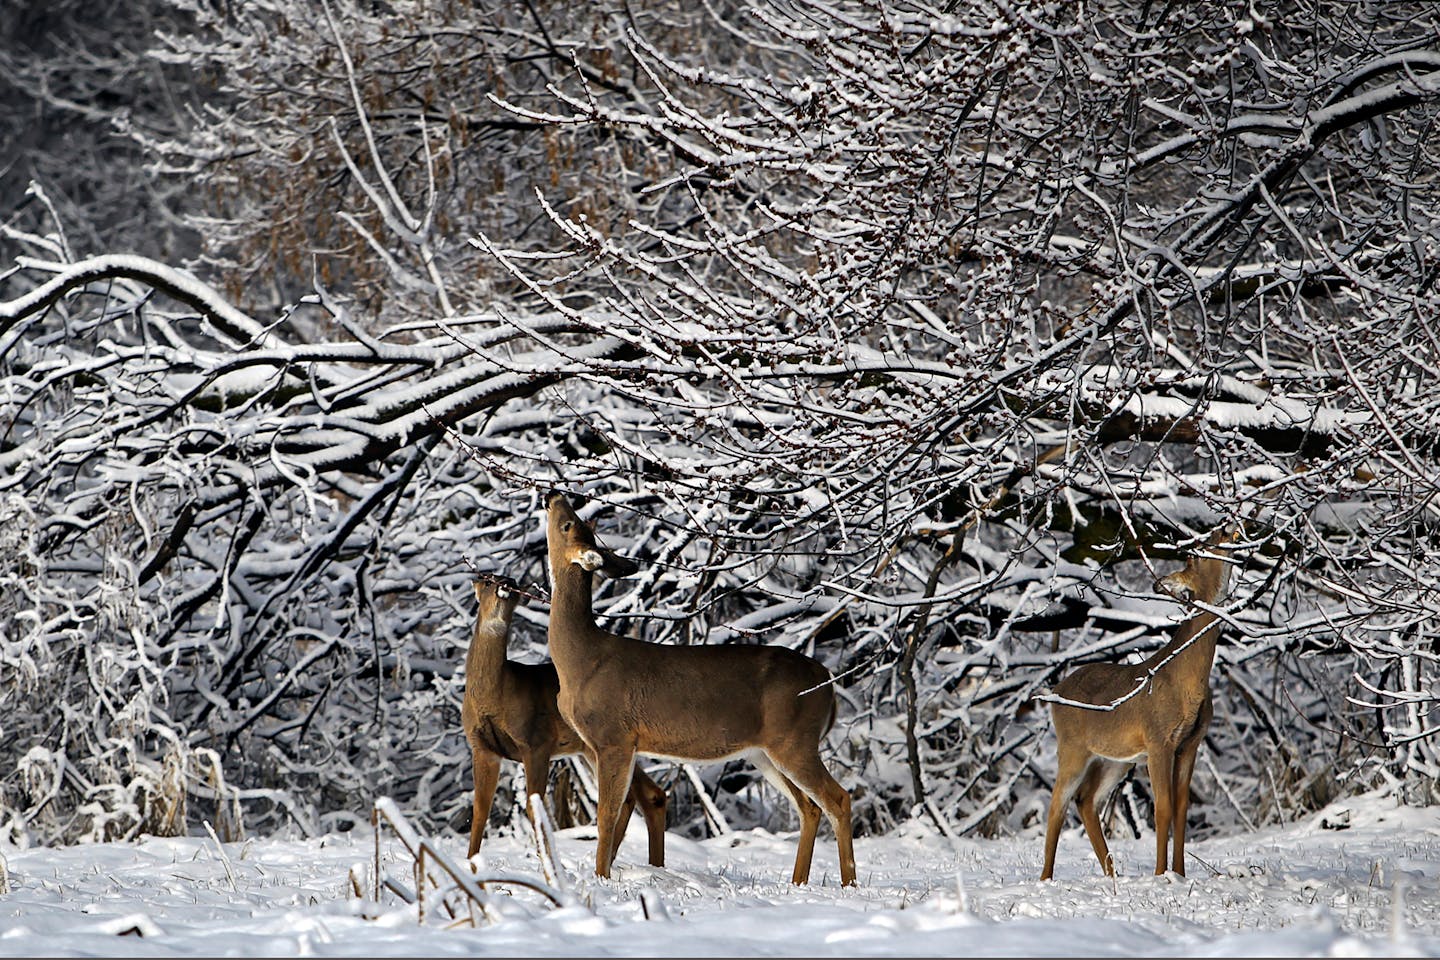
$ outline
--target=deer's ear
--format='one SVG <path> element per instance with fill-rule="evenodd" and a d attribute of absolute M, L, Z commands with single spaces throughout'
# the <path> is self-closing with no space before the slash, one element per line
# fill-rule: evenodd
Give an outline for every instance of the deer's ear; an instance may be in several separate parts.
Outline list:
<path fill-rule="evenodd" d="M 603 562 L 599 569 L 607 576 L 613 578 L 621 578 L 631 576 L 638 572 L 639 566 L 635 561 L 621 556 L 606 548 L 601 547 L 597 549 L 601 555 Z"/>

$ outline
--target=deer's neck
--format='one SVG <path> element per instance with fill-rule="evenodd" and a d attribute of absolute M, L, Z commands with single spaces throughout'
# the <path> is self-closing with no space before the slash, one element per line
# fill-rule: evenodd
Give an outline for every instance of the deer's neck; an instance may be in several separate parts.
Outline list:
<path fill-rule="evenodd" d="M 493 621 L 477 622 L 473 632 L 466 660 L 465 698 L 479 704 L 498 702 L 501 692 L 502 674 L 506 658 L 509 623 Z"/>
<path fill-rule="evenodd" d="M 597 655 L 593 643 L 588 642 L 596 631 L 592 600 L 593 574 L 576 564 L 568 564 L 562 569 L 552 569 L 552 583 L 553 587 L 548 635 L 552 660 L 562 675 L 573 670 L 583 670 L 586 662 Z"/>
<path fill-rule="evenodd" d="M 1151 667 L 1158 666 L 1157 682 L 1169 683 L 1195 693 L 1206 688 L 1216 652 L 1220 625 L 1216 615 L 1207 611 L 1201 611 L 1185 621 L 1177 628 L 1171 640 L 1146 662 Z"/>
<path fill-rule="evenodd" d="M 1171 684 L 1194 696 L 1208 687 L 1209 675 L 1212 669 L 1221 625 L 1216 615 L 1202 609 L 1180 624 L 1170 641 L 1147 661 L 1147 666 L 1161 669 L 1155 682 Z M 1218 604 L 1228 592 L 1230 568 L 1221 558 L 1202 557 L 1190 561 L 1183 572 L 1197 600 L 1208 605 Z"/>

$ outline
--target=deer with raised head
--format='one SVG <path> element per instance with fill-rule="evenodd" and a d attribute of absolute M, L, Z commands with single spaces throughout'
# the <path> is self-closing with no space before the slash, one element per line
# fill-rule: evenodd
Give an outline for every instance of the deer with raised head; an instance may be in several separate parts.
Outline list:
<path fill-rule="evenodd" d="M 555 667 L 551 663 L 525 664 L 506 659 L 508 638 L 514 612 L 522 594 L 514 581 L 503 577 L 484 577 L 473 584 L 479 608 L 466 659 L 462 725 L 472 752 L 474 791 L 469 857 L 478 853 L 495 793 L 502 758 L 523 763 L 527 792 L 544 798 L 550 760 L 584 752 L 584 743 L 556 708 L 559 683 Z M 611 841 L 617 851 L 633 807 L 639 805 L 647 827 L 650 864 L 663 867 L 666 793 L 646 774 L 636 769 L 619 825 Z"/>
<path fill-rule="evenodd" d="M 596 626 L 592 606 L 592 579 L 596 570 L 614 578 L 635 573 L 638 565 L 602 546 L 563 495 L 554 492 L 547 497 L 547 540 L 552 589 L 549 646 L 560 680 L 559 708 L 595 757 L 599 793 L 596 875 L 610 877 L 614 846 L 611 841 L 637 753 L 682 761 L 714 761 L 744 756 L 794 804 L 802 825 L 791 883 L 807 883 L 822 808 L 837 835 L 841 884 L 855 884 L 850 797 L 822 763 L 818 746 L 835 719 L 836 705 L 829 669 L 807 655 L 779 646 L 672 646 L 617 636 Z"/>
<path fill-rule="evenodd" d="M 1050 702 L 1057 744 L 1058 768 L 1048 813 L 1042 881 L 1052 878 L 1060 829 L 1068 802 L 1074 797 L 1086 833 L 1106 875 L 1115 875 L 1099 815 L 1110 793 L 1140 758 L 1146 758 L 1152 787 L 1156 833 L 1156 876 L 1165 873 L 1168 842 L 1173 829 L 1173 871 L 1184 876 L 1184 846 L 1190 784 L 1197 752 L 1213 713 L 1209 682 L 1219 631 L 1218 616 L 1201 608 L 1180 624 L 1171 638 L 1158 652 L 1140 664 L 1097 663 L 1081 666 L 1053 687 L 1054 696 L 1078 703 L 1113 706 L 1101 711 L 1054 701 Z M 1161 578 L 1156 587 L 1183 602 L 1217 605 L 1228 591 L 1229 567 L 1218 548 L 1234 539 L 1239 532 L 1221 527 L 1189 559 L 1182 570 Z"/>

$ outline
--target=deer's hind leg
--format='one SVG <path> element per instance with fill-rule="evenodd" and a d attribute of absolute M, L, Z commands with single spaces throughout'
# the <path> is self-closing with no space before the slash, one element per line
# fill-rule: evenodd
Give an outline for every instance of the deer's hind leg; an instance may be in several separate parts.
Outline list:
<path fill-rule="evenodd" d="M 1110 855 L 1100 819 L 1099 813 L 1114 788 L 1124 777 L 1133 764 L 1096 757 L 1087 768 L 1076 792 L 1076 805 L 1090 842 L 1106 876 L 1115 876 L 1113 860 Z"/>
<path fill-rule="evenodd" d="M 852 804 L 849 793 L 838 783 L 820 758 L 817 744 L 813 741 L 808 745 L 798 745 L 793 748 L 767 751 L 768 758 L 795 786 L 824 811 L 836 834 L 842 887 L 856 884 L 856 867 L 853 846 Z M 813 849 L 814 829 L 808 831 L 809 848 Z M 805 878 L 797 881 L 802 883 L 808 881 L 808 863 Z M 807 832 L 802 832 L 802 840 L 807 839 Z M 797 859 L 797 876 L 800 865 Z"/>
<path fill-rule="evenodd" d="M 757 752 L 748 758 L 767 781 L 781 791 L 790 801 L 801 821 L 801 832 L 797 844 L 796 858 L 792 875 L 792 884 L 807 884 L 812 862 L 814 842 L 817 835 L 821 811 L 818 805 L 792 781 L 763 753 Z"/>
<path fill-rule="evenodd" d="M 1066 808 L 1079 786 L 1092 758 L 1083 748 L 1075 748 L 1062 743 L 1058 744 L 1058 764 L 1047 819 L 1044 859 L 1041 880 L 1052 880 L 1060 831 L 1062 827 Z"/>

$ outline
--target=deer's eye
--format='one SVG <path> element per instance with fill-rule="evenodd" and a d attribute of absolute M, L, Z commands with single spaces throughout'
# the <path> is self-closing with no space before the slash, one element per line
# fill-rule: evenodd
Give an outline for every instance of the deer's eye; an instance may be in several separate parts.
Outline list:
<path fill-rule="evenodd" d="M 562 532 L 569 533 L 573 527 L 573 523 L 569 521 L 565 521 L 560 525 Z"/>

